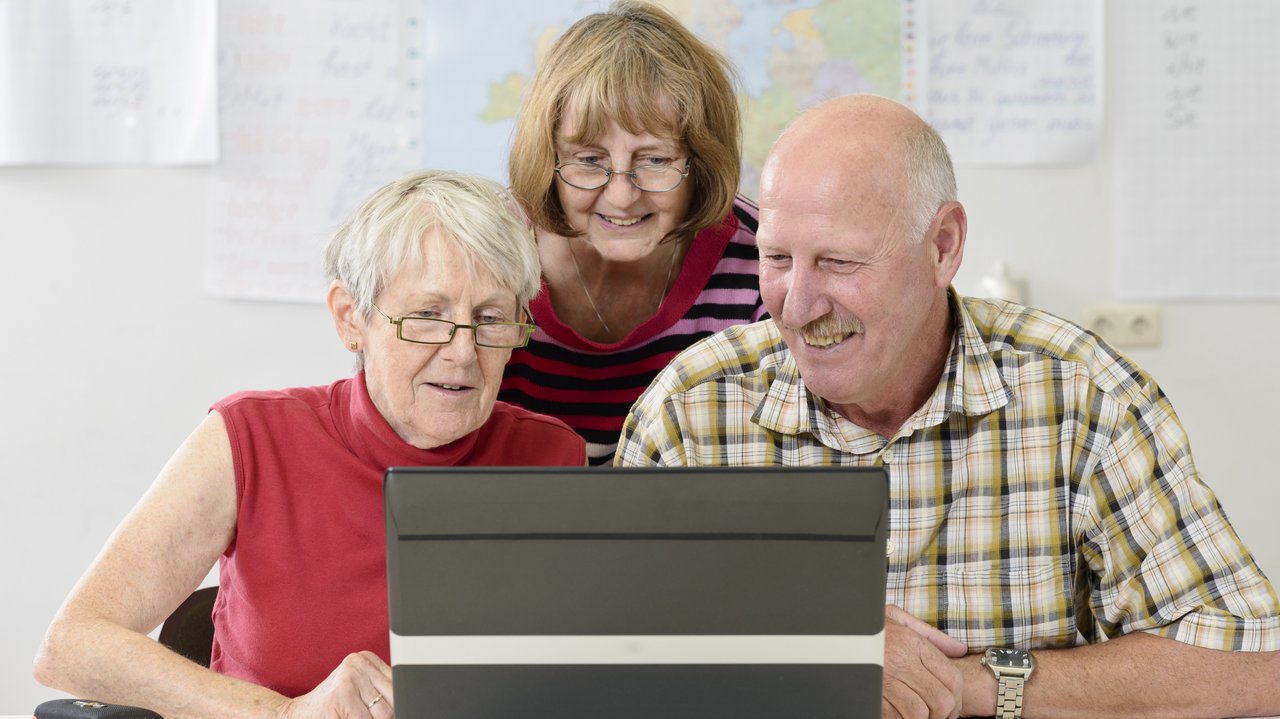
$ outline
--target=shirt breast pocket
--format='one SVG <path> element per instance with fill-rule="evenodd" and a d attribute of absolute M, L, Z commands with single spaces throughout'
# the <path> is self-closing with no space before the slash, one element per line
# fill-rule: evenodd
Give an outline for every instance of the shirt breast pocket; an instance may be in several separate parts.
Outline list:
<path fill-rule="evenodd" d="M 1075 629 L 1069 567 L 1061 557 L 1038 557 L 1022 560 L 1008 560 L 943 566 L 937 572 L 938 585 L 935 589 L 936 621 L 931 623 L 976 650 L 992 646 L 1029 647 L 1069 646 L 1075 643 Z"/>

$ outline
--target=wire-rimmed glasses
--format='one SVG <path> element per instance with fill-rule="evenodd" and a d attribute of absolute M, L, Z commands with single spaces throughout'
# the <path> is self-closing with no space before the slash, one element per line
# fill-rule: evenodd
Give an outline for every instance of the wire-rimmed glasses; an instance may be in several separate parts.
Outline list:
<path fill-rule="evenodd" d="M 438 345 L 450 343 L 459 328 L 471 329 L 475 346 L 504 349 L 520 348 L 526 346 L 535 327 L 533 323 L 505 322 L 485 322 L 474 324 L 462 324 L 443 319 L 408 316 L 393 318 L 375 305 L 374 309 L 392 324 L 397 326 L 397 339 L 416 344 Z"/>
<path fill-rule="evenodd" d="M 645 192 L 660 193 L 672 191 L 678 187 L 688 175 L 691 162 L 691 157 L 682 169 L 675 166 L 654 164 L 637 166 L 629 170 L 613 170 L 594 162 L 557 162 L 555 172 L 563 181 L 575 188 L 586 190 L 594 190 L 606 186 L 614 175 L 625 175 L 635 187 Z"/>

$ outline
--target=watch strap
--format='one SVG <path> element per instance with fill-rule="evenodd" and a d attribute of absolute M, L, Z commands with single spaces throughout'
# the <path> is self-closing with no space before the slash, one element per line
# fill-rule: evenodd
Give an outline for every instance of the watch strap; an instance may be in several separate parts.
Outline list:
<path fill-rule="evenodd" d="M 1023 702 L 1023 696 L 1025 684 L 1025 676 L 998 675 L 999 689 L 997 696 L 995 716 L 1001 719 L 1021 719 Z"/>

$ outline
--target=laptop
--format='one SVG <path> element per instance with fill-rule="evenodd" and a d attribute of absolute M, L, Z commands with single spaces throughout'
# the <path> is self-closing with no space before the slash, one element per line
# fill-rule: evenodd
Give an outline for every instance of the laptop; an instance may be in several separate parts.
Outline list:
<path fill-rule="evenodd" d="M 391 468 L 384 479 L 394 700 L 397 716 L 460 719 L 552 718 L 561 719 L 791 719 L 880 717 L 883 665 L 887 475 L 882 468 L 729 468 L 635 469 L 583 468 Z"/>

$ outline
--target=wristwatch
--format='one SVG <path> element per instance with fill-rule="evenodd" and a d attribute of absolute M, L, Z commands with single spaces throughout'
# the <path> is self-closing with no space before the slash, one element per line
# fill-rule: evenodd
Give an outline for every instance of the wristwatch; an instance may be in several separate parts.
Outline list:
<path fill-rule="evenodd" d="M 1035 667 L 1035 660 L 1027 650 L 993 647 L 986 650 L 980 662 L 992 670 L 999 683 L 995 716 L 1001 719 L 1021 719 L 1025 684 L 1029 679 Z"/>

